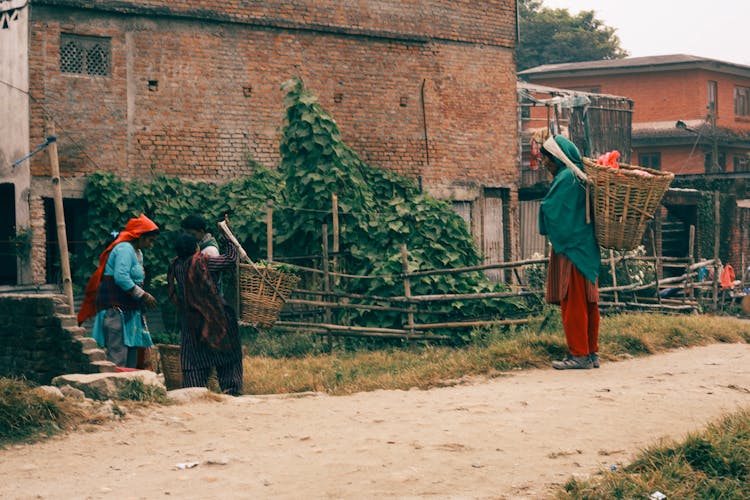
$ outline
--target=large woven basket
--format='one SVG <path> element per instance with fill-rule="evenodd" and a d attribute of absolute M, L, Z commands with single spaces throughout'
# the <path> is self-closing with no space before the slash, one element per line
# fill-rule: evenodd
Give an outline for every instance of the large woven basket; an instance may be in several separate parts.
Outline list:
<path fill-rule="evenodd" d="M 674 173 L 655 170 L 644 167 L 621 164 L 617 169 L 600 165 L 590 158 L 583 158 L 584 170 L 592 186 L 593 209 L 596 237 L 600 247 L 619 250 L 632 250 L 640 244 L 648 223 L 653 217 L 665 193 L 674 177 Z"/>
<path fill-rule="evenodd" d="M 165 385 L 168 391 L 182 388 L 181 353 L 181 346 L 173 344 L 156 344 L 159 355 L 159 366 L 165 378 Z M 216 370 L 213 368 L 207 380 L 206 388 L 214 392 L 221 392 L 217 376 Z"/>
<path fill-rule="evenodd" d="M 182 388 L 182 377 L 180 355 L 181 350 L 180 345 L 166 344 L 157 344 L 160 360 L 160 367 L 165 379 L 165 383 L 167 390 L 172 390 Z"/>
<path fill-rule="evenodd" d="M 264 266 L 248 264 L 239 264 L 240 321 L 254 325 L 261 328 L 270 328 L 277 320 L 286 300 L 295 288 L 300 279 L 297 275 L 279 270 L 271 266 Z"/>

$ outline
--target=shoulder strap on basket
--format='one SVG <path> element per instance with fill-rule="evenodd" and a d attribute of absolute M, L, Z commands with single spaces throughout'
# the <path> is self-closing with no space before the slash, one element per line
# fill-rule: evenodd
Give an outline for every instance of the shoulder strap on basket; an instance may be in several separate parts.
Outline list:
<path fill-rule="evenodd" d="M 569 159 L 567 155 L 562 150 L 554 138 L 554 136 L 551 136 L 544 142 L 543 147 L 568 166 L 580 182 L 584 184 L 586 193 L 585 192 L 586 206 L 585 212 L 586 214 L 586 224 L 591 224 L 591 215 L 590 194 L 589 187 L 591 182 L 583 171 Z"/>

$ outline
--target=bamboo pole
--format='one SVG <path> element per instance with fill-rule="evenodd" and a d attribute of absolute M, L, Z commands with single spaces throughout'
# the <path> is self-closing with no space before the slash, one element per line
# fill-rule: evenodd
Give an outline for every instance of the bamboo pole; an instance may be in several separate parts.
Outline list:
<path fill-rule="evenodd" d="M 719 192 L 715 190 L 714 195 L 714 270 L 713 293 L 713 299 L 714 311 L 718 310 L 719 278 L 719 272 L 720 258 L 719 254 L 720 250 L 720 228 L 721 224 L 720 217 L 720 201 Z"/>
<path fill-rule="evenodd" d="M 333 296 L 342 297 L 350 299 L 357 299 L 398 303 L 415 302 L 448 301 L 467 299 L 480 299 L 510 297 L 522 297 L 536 295 L 538 291 L 492 292 L 469 294 L 455 294 L 433 295 L 416 296 L 412 295 L 411 299 L 401 296 L 390 296 L 390 297 L 340 292 L 335 291 L 325 292 L 327 291 L 296 289 L 299 294 L 309 294 L 321 296 Z"/>
<path fill-rule="evenodd" d="M 685 294 L 690 300 L 694 300 L 694 290 L 692 278 L 689 270 L 694 263 L 694 253 L 695 231 L 695 226 L 690 224 L 689 233 L 688 263 L 686 270 L 686 276 L 687 274 L 686 283 L 687 293 Z"/>
<path fill-rule="evenodd" d="M 267 260 L 270 264 L 273 260 L 273 199 L 268 199 L 266 203 L 266 218 L 267 256 Z"/>
<path fill-rule="evenodd" d="M 655 260 L 655 273 L 656 295 L 657 301 L 661 304 L 661 298 L 660 279 L 662 271 L 661 263 L 659 258 L 660 256 L 660 252 L 658 252 L 658 247 L 656 241 L 656 233 L 651 226 L 650 230 L 652 245 L 652 249 L 654 254 Z"/>
<path fill-rule="evenodd" d="M 344 309 L 367 310 L 383 311 L 403 313 L 409 313 L 411 309 L 375 305 L 357 304 L 336 302 L 334 303 L 323 301 L 317 301 L 302 299 L 288 299 L 287 302 L 289 304 L 308 305 L 322 307 L 330 307 Z"/>
<path fill-rule="evenodd" d="M 370 327 L 343 326 L 339 325 L 316 323 L 288 322 L 276 322 L 273 329 L 294 330 L 305 329 L 321 335 L 349 336 L 364 337 L 395 338 L 401 338 L 407 340 L 450 340 L 451 337 L 442 335 L 414 334 L 410 333 L 405 330 Z"/>
<path fill-rule="evenodd" d="M 66 230 L 64 215 L 64 209 L 57 148 L 54 123 L 51 119 L 46 122 L 47 135 L 50 139 L 48 148 L 51 168 L 51 178 L 53 186 L 53 193 L 59 253 L 60 258 L 63 290 L 69 305 L 69 311 L 71 315 L 75 314 L 75 308 L 70 267 Z"/>
<path fill-rule="evenodd" d="M 332 272 L 337 274 L 338 270 L 339 238 L 338 198 L 336 194 L 332 194 L 332 227 L 333 235 L 332 246 L 333 250 L 332 265 Z M 338 278 L 334 276 L 334 287 L 338 286 Z"/>
<path fill-rule="evenodd" d="M 411 295 L 410 280 L 408 276 L 408 255 L 407 248 L 406 244 L 402 244 L 401 249 L 402 264 L 402 268 L 404 275 L 404 287 L 405 297 L 409 302 Z M 413 307 L 411 304 L 409 307 L 410 311 L 407 315 L 407 325 L 410 332 L 414 332 L 414 318 Z"/>
<path fill-rule="evenodd" d="M 675 306 L 663 304 L 648 304 L 644 303 L 628 302 L 616 304 L 609 302 L 599 302 L 599 306 L 602 307 L 618 306 L 620 307 L 624 306 L 634 308 L 667 310 L 682 311 L 696 309 L 698 305 L 675 305 Z"/>
<path fill-rule="evenodd" d="M 327 232 L 328 228 L 327 224 L 322 224 L 322 237 L 323 267 L 324 275 L 323 277 L 324 281 L 323 286 L 325 292 L 330 292 L 329 256 L 328 248 L 328 236 Z M 331 310 L 329 306 L 324 306 L 324 316 L 326 323 L 331 323 L 332 319 Z M 332 352 L 333 347 L 332 336 L 328 335 L 327 340 L 329 352 Z"/>
<path fill-rule="evenodd" d="M 461 328 L 481 326 L 500 325 L 506 325 L 525 324 L 530 322 L 531 320 L 527 318 L 522 319 L 494 320 L 465 321 L 467 322 L 444 322 L 440 323 L 418 324 L 413 325 L 415 330 L 427 330 L 437 328 Z"/>
<path fill-rule="evenodd" d="M 612 280 L 614 291 L 614 298 L 615 302 L 619 302 L 618 292 L 617 291 L 617 281 L 615 265 L 614 260 L 614 253 L 612 249 L 609 249 L 609 257 L 610 271 L 612 276 Z"/>

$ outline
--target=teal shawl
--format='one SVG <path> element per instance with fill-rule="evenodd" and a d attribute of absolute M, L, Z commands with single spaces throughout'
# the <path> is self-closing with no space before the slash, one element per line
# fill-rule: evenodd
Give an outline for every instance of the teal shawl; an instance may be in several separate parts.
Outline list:
<path fill-rule="evenodd" d="M 573 264 L 589 281 L 596 283 L 600 265 L 600 252 L 595 237 L 593 223 L 586 223 L 586 188 L 571 169 L 561 160 L 557 162 L 560 167 L 554 178 L 549 190 L 542 202 L 539 213 L 539 227 L 541 235 L 547 235 L 555 252 L 566 256 Z M 553 139 L 568 159 L 583 171 L 581 156 L 576 146 L 564 137 L 557 135 Z"/>

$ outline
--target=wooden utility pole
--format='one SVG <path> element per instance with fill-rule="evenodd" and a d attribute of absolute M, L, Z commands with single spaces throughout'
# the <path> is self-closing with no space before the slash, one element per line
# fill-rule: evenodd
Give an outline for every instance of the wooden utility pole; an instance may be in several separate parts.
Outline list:
<path fill-rule="evenodd" d="M 58 159 L 58 155 L 54 122 L 48 119 L 46 126 L 49 143 L 48 149 L 50 160 L 57 233 L 58 244 L 60 257 L 63 291 L 68 301 L 71 315 L 75 315 L 75 308 L 72 285 L 66 230 L 64 215 L 63 201 Z"/>

